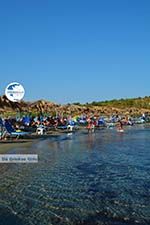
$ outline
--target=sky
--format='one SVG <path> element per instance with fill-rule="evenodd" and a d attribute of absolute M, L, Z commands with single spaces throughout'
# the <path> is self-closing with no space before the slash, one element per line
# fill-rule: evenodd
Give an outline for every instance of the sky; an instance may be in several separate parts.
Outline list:
<path fill-rule="evenodd" d="M 64 103 L 79 102 L 84 103 L 88 102 L 115 99 L 148 96 L 150 95 L 150 9 L 150 0 L 104 0 L 54 0 L 27 0 L 25 1 L 15 0 L 0 1 L 0 95 L 4 94 L 5 87 L 10 83 L 15 81 L 21 83 L 24 87 L 26 92 L 24 100 L 31 100 L 44 99 L 60 103 Z"/>

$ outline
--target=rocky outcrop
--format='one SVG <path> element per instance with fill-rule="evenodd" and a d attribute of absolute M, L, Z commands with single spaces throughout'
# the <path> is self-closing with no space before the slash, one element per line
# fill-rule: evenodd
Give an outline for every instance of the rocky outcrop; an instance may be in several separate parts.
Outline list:
<path fill-rule="evenodd" d="M 1 97 L 0 98 L 0 110 L 5 111 L 13 111 L 22 110 L 22 108 L 26 108 L 27 107 L 27 103 L 23 102 L 23 101 L 19 103 L 17 102 L 13 102 L 9 101 L 5 95 Z"/>
<path fill-rule="evenodd" d="M 1 113 L 14 112 L 31 112 L 38 113 L 51 112 L 55 110 L 55 108 L 57 108 L 60 106 L 54 103 L 43 100 L 39 100 L 34 102 L 23 102 L 25 101 L 17 102 L 12 102 L 8 100 L 6 96 L 2 96 L 1 98 L 0 96 L 0 111 Z"/>
<path fill-rule="evenodd" d="M 43 100 L 39 100 L 34 102 L 26 102 L 22 101 L 18 103 L 19 102 L 12 102 L 8 100 L 6 96 L 1 96 L 0 99 L 0 113 L 3 114 L 9 113 L 24 112 L 29 112 L 38 114 L 43 113 L 50 113 L 53 115 L 70 115 L 74 116 L 84 114 L 94 115 L 97 116 L 101 115 L 105 115 L 109 116 L 113 114 L 126 115 L 140 115 L 144 113 L 146 113 L 150 114 L 150 109 L 131 107 L 125 107 L 120 108 L 109 106 L 94 106 L 69 104 L 65 105 L 59 105 L 52 102 L 47 101 Z"/>

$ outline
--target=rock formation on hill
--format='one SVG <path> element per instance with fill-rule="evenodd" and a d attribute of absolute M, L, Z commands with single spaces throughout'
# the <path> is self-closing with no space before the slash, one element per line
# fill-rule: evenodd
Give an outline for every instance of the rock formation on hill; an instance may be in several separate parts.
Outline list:
<path fill-rule="evenodd" d="M 43 100 L 39 100 L 34 102 L 28 102 L 22 101 L 18 103 L 19 102 L 12 102 L 8 100 L 6 96 L 1 96 L 0 99 L 0 113 L 3 114 L 11 113 L 13 114 L 17 112 L 27 112 L 39 114 L 42 113 L 50 113 L 54 115 L 72 115 L 72 116 L 84 114 L 84 113 L 88 114 L 97 115 L 97 116 L 102 115 L 123 114 L 121 115 L 140 115 L 144 113 L 146 113 L 150 114 L 150 109 L 142 107 L 119 107 L 113 106 L 108 104 L 107 106 L 96 106 L 85 104 L 87 105 L 74 104 L 60 105 L 47 101 Z"/>

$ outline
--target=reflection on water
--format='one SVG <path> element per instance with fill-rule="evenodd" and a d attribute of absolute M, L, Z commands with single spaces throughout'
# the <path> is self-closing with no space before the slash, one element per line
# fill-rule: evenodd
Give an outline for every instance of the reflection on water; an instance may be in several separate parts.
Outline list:
<path fill-rule="evenodd" d="M 128 224 L 150 224 L 150 150 L 150 129 L 131 128 L 124 133 L 118 133 L 113 130 L 105 130 L 90 134 L 78 133 L 78 134 L 59 136 L 61 137 L 41 141 L 27 151 L 39 154 L 39 164 L 22 164 L 0 165 L 1 170 L 0 179 L 0 225 L 17 224 L 35 224 L 41 225 L 58 224 L 70 224 L 74 225 L 82 224 L 89 225 L 100 224 L 104 225 L 111 224 L 115 225 Z"/>

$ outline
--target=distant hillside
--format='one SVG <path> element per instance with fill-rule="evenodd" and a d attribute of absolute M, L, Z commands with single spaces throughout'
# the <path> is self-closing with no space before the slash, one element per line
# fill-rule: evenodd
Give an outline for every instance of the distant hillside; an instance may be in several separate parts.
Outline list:
<path fill-rule="evenodd" d="M 93 106 L 108 106 L 120 108 L 130 107 L 141 108 L 150 109 L 150 96 L 145 96 L 147 97 L 141 98 L 142 97 L 136 98 L 120 99 L 119 100 L 115 99 L 108 101 L 93 102 L 88 104 L 88 105 Z"/>
<path fill-rule="evenodd" d="M 85 104 L 75 103 L 64 105 L 59 105 L 55 103 L 43 100 L 39 100 L 34 102 L 28 102 L 22 101 L 19 103 L 14 103 L 9 101 L 6 97 L 7 96 L 3 96 L 1 97 L 0 98 L 0 114 L 3 114 L 7 116 L 17 114 L 18 112 L 23 114 L 25 113 L 29 114 L 28 113 L 36 115 L 41 114 L 62 115 L 70 115 L 74 116 L 79 115 L 86 113 L 86 114 L 98 116 L 101 115 L 110 115 L 114 114 L 131 115 L 141 115 L 142 113 L 146 113 L 150 114 L 150 97 L 139 98 L 125 99 L 106 101 L 87 103 Z"/>

